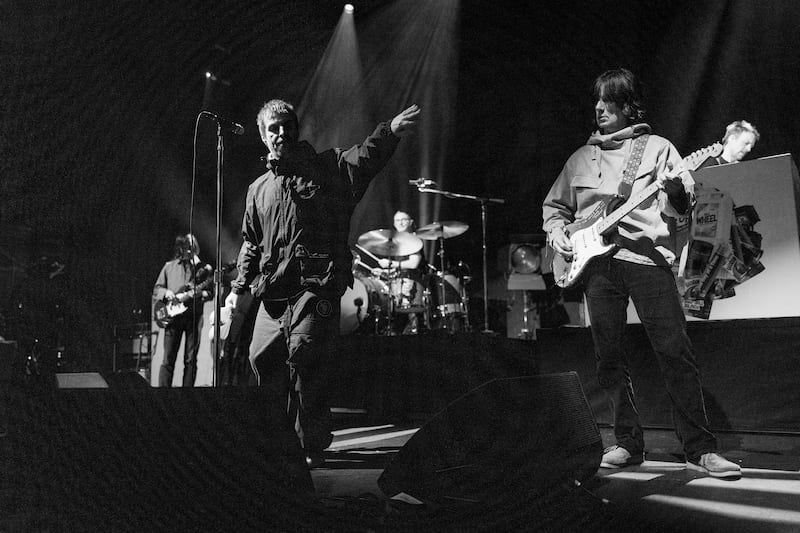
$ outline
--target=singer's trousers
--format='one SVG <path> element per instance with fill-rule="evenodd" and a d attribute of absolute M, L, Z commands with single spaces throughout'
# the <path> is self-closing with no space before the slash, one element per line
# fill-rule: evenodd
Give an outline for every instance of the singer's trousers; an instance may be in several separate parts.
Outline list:
<path fill-rule="evenodd" d="M 317 294 L 307 290 L 289 301 L 268 301 L 260 303 L 250 348 L 250 360 L 256 385 L 268 387 L 274 394 L 270 394 L 271 400 L 286 406 L 288 415 L 307 454 L 320 452 L 329 446 L 332 441 L 330 410 L 328 404 L 328 372 L 329 356 L 326 344 L 338 334 L 340 299 L 334 294 L 323 289 Z"/>

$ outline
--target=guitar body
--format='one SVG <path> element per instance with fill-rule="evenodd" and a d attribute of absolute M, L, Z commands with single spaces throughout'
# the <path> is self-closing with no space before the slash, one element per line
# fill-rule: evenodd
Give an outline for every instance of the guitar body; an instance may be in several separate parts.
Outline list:
<path fill-rule="evenodd" d="M 601 219 L 588 219 L 565 227 L 573 249 L 573 256 L 569 260 L 560 254 L 554 254 L 552 267 L 555 283 L 562 288 L 567 288 L 576 284 L 591 260 L 610 254 L 615 250 L 616 245 L 607 243 L 605 238 L 600 232 Z"/>
<path fill-rule="evenodd" d="M 176 301 L 170 301 L 166 302 L 159 300 L 154 305 L 154 315 L 157 325 L 162 328 L 166 327 L 174 322 L 176 318 L 182 314 L 188 309 L 184 302 Z"/>
<path fill-rule="evenodd" d="M 227 339 L 231 325 L 233 312 L 233 308 L 227 306 L 220 309 L 219 318 L 220 316 L 220 339 L 223 340 Z M 210 340 L 214 342 L 215 334 L 216 313 L 212 310 L 209 317 L 209 321 L 210 325 L 208 335 Z"/>

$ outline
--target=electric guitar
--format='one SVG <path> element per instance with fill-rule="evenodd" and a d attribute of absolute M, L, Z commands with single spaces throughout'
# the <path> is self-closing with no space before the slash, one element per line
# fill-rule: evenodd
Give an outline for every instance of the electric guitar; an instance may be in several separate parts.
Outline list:
<path fill-rule="evenodd" d="M 571 243 L 573 254 L 571 258 L 567 258 L 558 253 L 554 253 L 552 267 L 556 285 L 566 289 L 576 284 L 586 267 L 593 259 L 607 255 L 616 250 L 617 244 L 608 242 L 606 238 L 617 226 L 620 220 L 657 193 L 660 188 L 658 182 L 654 182 L 605 215 L 599 214 L 567 225 L 565 229 Z M 690 171 L 695 170 L 709 158 L 719 156 L 722 152 L 722 145 L 717 142 L 707 147 L 696 151 L 683 159 L 684 167 Z"/>
<path fill-rule="evenodd" d="M 233 308 L 226 306 L 221 308 L 219 313 L 220 321 L 220 339 L 224 341 L 228 336 L 231 325 L 231 321 L 233 313 Z M 213 343 L 215 336 L 215 326 L 217 314 L 212 310 L 209 315 L 209 326 L 208 337 Z"/>
<path fill-rule="evenodd" d="M 212 271 L 210 265 L 206 265 L 205 267 L 197 270 L 197 278 L 202 281 L 196 284 L 190 283 L 183 286 L 173 298 L 166 300 L 159 300 L 155 302 L 153 312 L 156 323 L 159 327 L 164 328 L 173 323 L 177 318 L 185 313 L 189 308 L 192 300 L 213 284 L 213 277 L 209 275 Z"/>

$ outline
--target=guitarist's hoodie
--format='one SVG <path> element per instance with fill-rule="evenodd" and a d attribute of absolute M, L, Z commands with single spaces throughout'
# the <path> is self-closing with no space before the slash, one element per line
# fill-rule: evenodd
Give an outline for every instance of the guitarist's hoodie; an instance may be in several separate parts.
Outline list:
<path fill-rule="evenodd" d="M 585 228 L 615 207 L 614 203 L 635 138 L 645 134 L 649 135 L 629 196 L 632 197 L 653 183 L 659 174 L 667 172 L 669 162 L 672 166 L 672 174 L 679 174 L 689 199 L 688 207 L 694 204 L 694 179 L 685 168 L 679 152 L 666 138 L 650 134 L 650 127 L 646 124 L 636 124 L 609 135 L 594 132 L 585 144 L 570 156 L 543 203 L 543 229 L 549 236 L 555 230 L 563 229 L 571 224 Z M 675 262 L 679 244 L 675 236 L 676 219 L 686 213 L 678 213 L 662 189 L 657 194 L 646 200 L 620 220 L 614 240 L 619 246 L 612 257 L 622 260 L 647 265 L 670 266 Z"/>

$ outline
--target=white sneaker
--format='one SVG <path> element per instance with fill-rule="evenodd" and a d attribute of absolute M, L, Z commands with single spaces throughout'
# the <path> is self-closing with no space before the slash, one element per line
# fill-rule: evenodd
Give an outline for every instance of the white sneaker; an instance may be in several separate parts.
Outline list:
<path fill-rule="evenodd" d="M 620 468 L 628 466 L 637 465 L 642 463 L 644 459 L 644 454 L 641 452 L 637 454 L 632 454 L 626 449 L 617 445 L 613 445 L 605 449 L 602 458 L 600 466 L 602 468 Z"/>
<path fill-rule="evenodd" d="M 741 478 L 741 470 L 740 466 L 726 459 L 720 455 L 712 452 L 704 454 L 696 461 L 687 460 L 686 465 L 687 469 L 703 472 L 713 477 L 722 478 Z"/>

